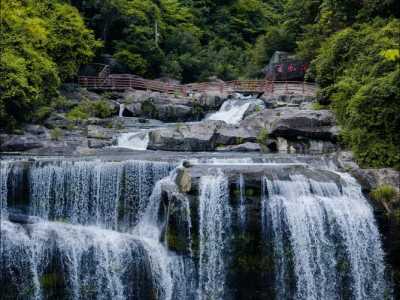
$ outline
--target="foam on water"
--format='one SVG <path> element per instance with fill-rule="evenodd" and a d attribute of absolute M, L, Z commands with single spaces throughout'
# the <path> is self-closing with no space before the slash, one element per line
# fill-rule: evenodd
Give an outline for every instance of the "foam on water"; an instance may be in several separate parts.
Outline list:
<path fill-rule="evenodd" d="M 200 222 L 200 231 L 199 278 L 199 299 L 223 299 L 225 291 L 226 269 L 224 257 L 224 253 L 229 246 L 228 242 L 231 223 L 231 213 L 229 205 L 229 197 L 228 180 L 224 175 L 217 176 L 202 176 L 200 182 L 199 212 Z"/>
<path fill-rule="evenodd" d="M 265 179 L 267 195 L 263 198 L 266 217 L 267 227 L 273 237 L 275 251 L 276 277 L 276 291 L 278 299 L 340 299 L 348 297 L 352 299 L 383 299 L 387 290 L 384 277 L 384 262 L 380 239 L 371 208 L 362 194 L 360 187 L 351 176 L 340 174 L 345 185 L 339 186 L 333 182 L 318 182 L 300 175 L 292 175 L 289 180 Z"/>
<path fill-rule="evenodd" d="M 117 140 L 117 145 L 118 147 L 127 148 L 133 150 L 146 150 L 148 146 L 149 142 L 149 132 L 147 131 L 141 131 L 137 132 L 134 132 L 124 133 L 119 136 Z"/>
<path fill-rule="evenodd" d="M 240 122 L 249 108 L 251 104 L 251 100 L 237 99 L 232 100 L 228 100 L 223 103 L 219 111 L 209 115 L 206 120 L 220 120 L 224 121 L 229 124 L 236 124 Z"/>

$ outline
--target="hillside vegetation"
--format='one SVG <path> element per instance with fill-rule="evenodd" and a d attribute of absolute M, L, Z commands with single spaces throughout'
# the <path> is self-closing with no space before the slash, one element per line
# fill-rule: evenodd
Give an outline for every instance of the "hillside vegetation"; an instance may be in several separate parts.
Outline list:
<path fill-rule="evenodd" d="M 10 130 L 25 122 L 39 122 L 54 109 L 60 84 L 73 80 L 82 64 L 92 61 L 99 61 L 106 54 L 114 59 L 121 71 L 134 73 L 148 78 L 171 77 L 187 82 L 207 80 L 213 75 L 225 80 L 262 76 L 261 71 L 275 50 L 295 52 L 298 56 L 311 62 L 307 80 L 315 80 L 321 87 L 319 98 L 321 104 L 328 105 L 336 112 L 339 123 L 343 129 L 343 144 L 352 148 L 360 163 L 367 166 L 400 166 L 400 52 L 400 2 L 396 0 L 171 0 L 64 0 L 2 0 L 3 23 L 1 38 L 0 126 Z"/>

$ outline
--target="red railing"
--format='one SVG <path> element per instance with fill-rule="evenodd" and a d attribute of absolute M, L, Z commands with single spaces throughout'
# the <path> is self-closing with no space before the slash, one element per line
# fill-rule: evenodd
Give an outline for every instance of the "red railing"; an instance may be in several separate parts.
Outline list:
<path fill-rule="evenodd" d="M 101 76 L 83 76 L 79 77 L 79 85 L 84 88 L 96 90 L 122 90 L 135 89 L 152 91 L 171 94 L 182 94 L 186 95 L 190 93 L 218 91 L 222 93 L 243 92 L 266 93 L 276 95 L 295 95 L 314 96 L 316 92 L 316 85 L 304 82 L 286 81 L 252 80 L 238 80 L 226 82 L 211 82 L 187 84 L 184 85 L 178 84 L 167 83 L 155 80 L 149 80 L 128 74 L 117 75 L 113 74 L 109 75 L 107 68 L 101 72 Z"/>

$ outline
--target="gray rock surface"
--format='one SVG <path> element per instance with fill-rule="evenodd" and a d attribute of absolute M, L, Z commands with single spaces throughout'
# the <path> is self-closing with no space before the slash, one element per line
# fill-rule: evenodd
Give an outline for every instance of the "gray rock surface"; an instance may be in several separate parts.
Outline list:
<path fill-rule="evenodd" d="M 359 182 L 363 188 L 364 192 L 368 193 L 374 189 L 382 185 L 386 184 L 392 186 L 400 192 L 400 172 L 395 170 L 391 168 L 378 168 L 374 169 L 370 168 L 366 169 L 360 168 L 355 161 L 353 156 L 351 152 L 346 151 L 342 151 L 338 153 L 337 159 L 339 166 L 344 170 L 351 173 Z"/>
<path fill-rule="evenodd" d="M 317 140 L 326 140 L 335 142 L 339 131 L 337 127 L 333 113 L 327 110 L 321 110 L 317 111 L 313 110 L 302 110 L 297 108 L 293 108 L 285 107 L 287 108 L 267 109 L 255 114 L 250 115 L 239 124 L 242 126 L 255 128 L 260 130 L 265 127 L 270 137 L 282 137 L 289 140 L 297 140 L 299 137 Z"/>
<path fill-rule="evenodd" d="M 223 146 L 217 147 L 216 151 L 229 152 L 259 152 L 262 150 L 260 145 L 256 143 L 247 142 L 242 144 L 237 145 Z"/>

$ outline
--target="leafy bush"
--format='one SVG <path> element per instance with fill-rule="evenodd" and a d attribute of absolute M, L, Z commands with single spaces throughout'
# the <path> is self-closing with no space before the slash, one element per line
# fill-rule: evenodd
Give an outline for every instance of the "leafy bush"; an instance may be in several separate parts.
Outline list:
<path fill-rule="evenodd" d="M 2 0 L 2 24 L 0 33 L 2 53 L 0 60 L 0 73 L 4 74 L 0 83 L 0 128 L 11 129 L 19 123 L 41 119 L 46 107 L 50 107 L 50 100 L 57 96 L 58 90 L 61 80 L 73 77 L 81 64 L 86 62 L 94 55 L 94 51 L 100 44 L 95 40 L 91 31 L 85 27 L 83 20 L 76 9 L 71 6 L 60 1 L 44 0 L 39 2 L 32 0 Z"/>
<path fill-rule="evenodd" d="M 55 141 L 59 141 L 62 137 L 63 136 L 63 132 L 60 128 L 56 127 L 57 128 L 52 129 L 50 133 L 51 139 Z"/>
<path fill-rule="evenodd" d="M 72 121 L 81 121 L 90 118 L 90 117 L 105 118 L 111 117 L 113 114 L 113 110 L 108 103 L 104 100 L 95 101 L 83 100 L 80 104 L 74 107 L 71 111 L 67 113 L 67 118 Z"/>
<path fill-rule="evenodd" d="M 382 201 L 388 204 L 394 200 L 398 197 L 398 193 L 394 187 L 390 185 L 382 185 L 371 191 L 371 193 L 370 194 L 373 199 L 377 201 Z"/>
<path fill-rule="evenodd" d="M 384 55 L 388 49 L 396 49 L 400 32 L 400 21 L 395 19 L 387 21 L 378 19 L 374 23 L 359 25 L 340 31 L 327 40 L 319 51 L 319 55 L 314 61 L 316 78 L 322 90 L 321 94 L 324 99 L 331 99 L 332 107 L 343 130 L 343 140 L 353 151 L 357 160 L 361 165 L 374 167 L 395 166 L 400 164 L 400 77 L 399 60 L 396 55 Z"/>
<path fill-rule="evenodd" d="M 269 135 L 268 130 L 266 128 L 262 128 L 259 133 L 257 137 L 257 142 L 261 145 L 266 145 L 267 143 L 267 142 Z"/>

